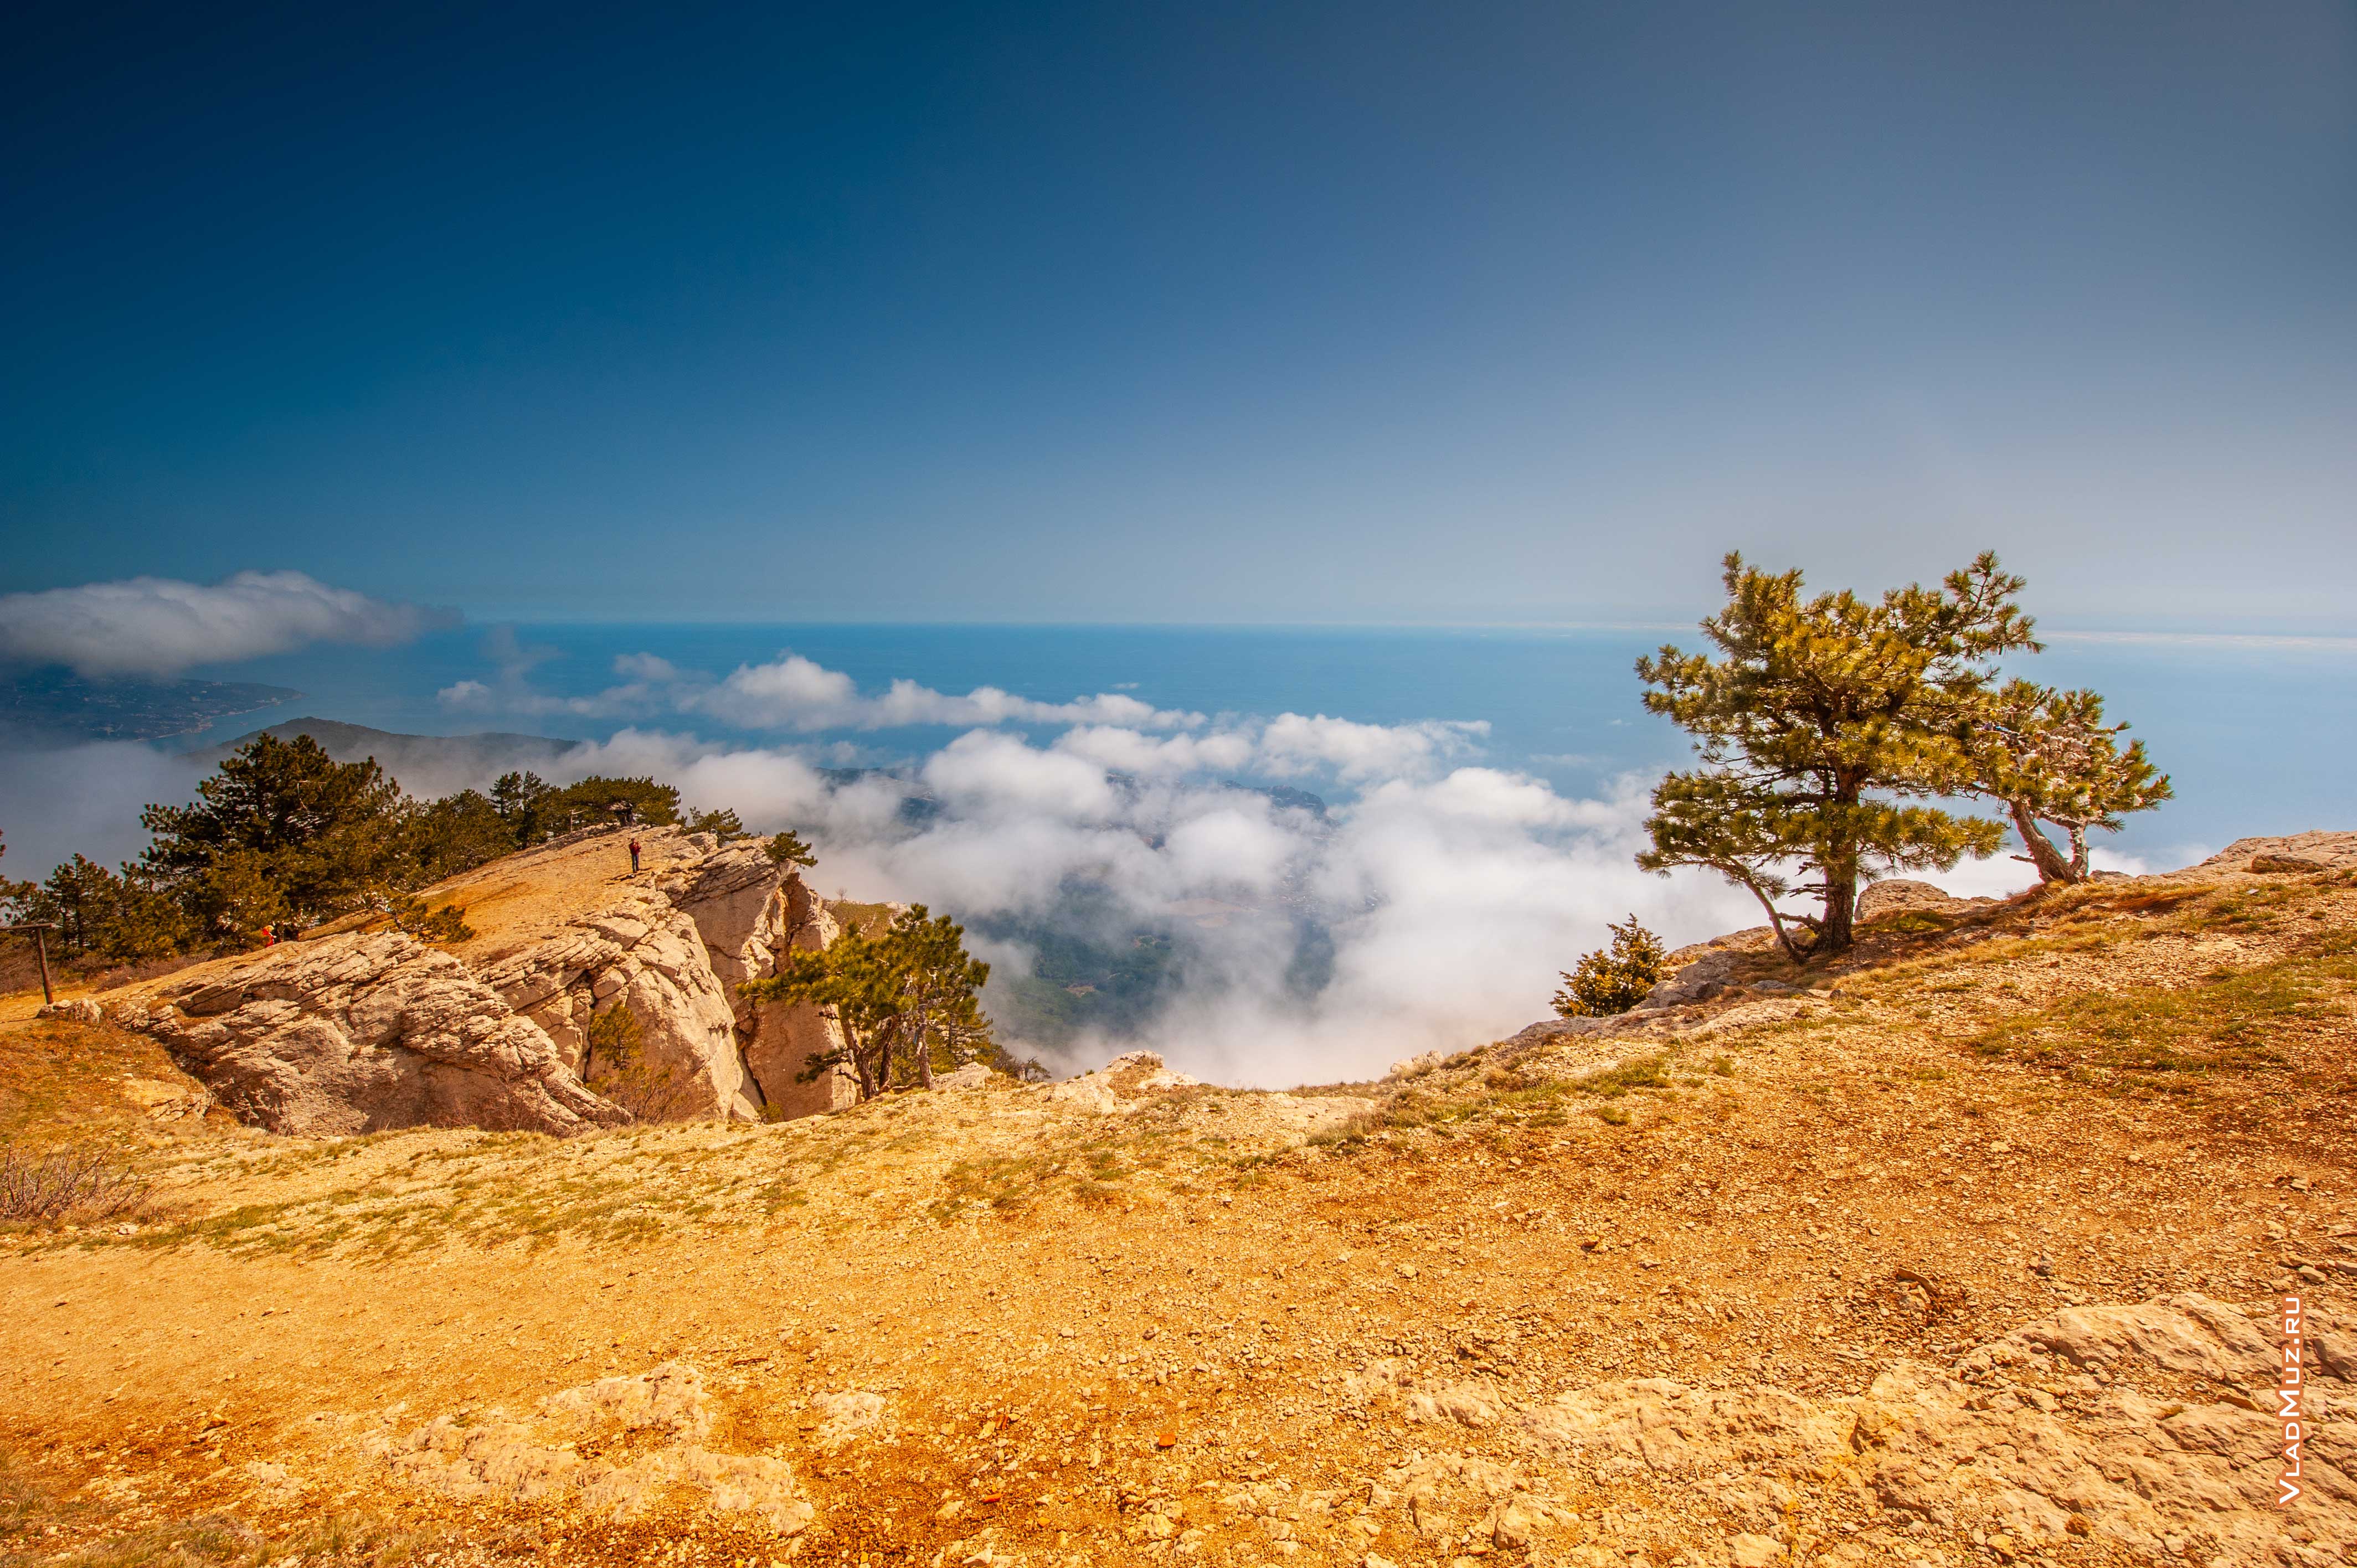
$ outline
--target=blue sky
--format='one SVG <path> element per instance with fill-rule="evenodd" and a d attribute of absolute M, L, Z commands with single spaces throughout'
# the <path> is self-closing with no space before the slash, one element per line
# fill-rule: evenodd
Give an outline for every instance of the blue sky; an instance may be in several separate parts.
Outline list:
<path fill-rule="evenodd" d="M 2028 574 L 2048 624 L 2350 631 L 2357 508 L 2357 8 L 2293 1 L 2244 5 L 1312 5 L 631 8 L 43 9 L 17 27 L 1 70 L 1 590 L 288 569 L 375 596 L 526 618 L 1453 622 L 1683 618 L 1708 600 L 1724 548 L 1869 586 L 1937 572 L 1990 543 Z"/>

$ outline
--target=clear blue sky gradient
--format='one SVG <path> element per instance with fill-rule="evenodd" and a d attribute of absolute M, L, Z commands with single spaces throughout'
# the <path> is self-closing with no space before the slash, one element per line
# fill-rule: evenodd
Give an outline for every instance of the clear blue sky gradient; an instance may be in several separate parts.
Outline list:
<path fill-rule="evenodd" d="M 2334 0 L 2244 5 L 1346 5 L 628 7 L 34 8 L 0 52 L 1 589 L 287 566 L 374 594 L 461 607 L 474 617 L 1106 621 L 1458 621 L 1683 618 L 1709 598 L 1724 548 L 1868 586 L 1939 571 L 1990 543 L 2028 574 L 2050 624 L 2351 630 L 2357 558 L 2357 7 Z"/>

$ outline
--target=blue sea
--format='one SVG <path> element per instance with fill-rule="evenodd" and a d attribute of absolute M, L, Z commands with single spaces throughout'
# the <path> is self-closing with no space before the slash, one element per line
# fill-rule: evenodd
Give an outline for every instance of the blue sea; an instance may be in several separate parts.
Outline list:
<path fill-rule="evenodd" d="M 1378 725 L 1437 719 L 1487 723 L 1479 761 L 1546 779 L 1564 795 L 1592 796 L 1616 776 L 1677 766 L 1689 754 L 1683 736 L 1642 711 L 1633 660 L 1666 641 L 1695 646 L 1692 627 L 1480 629 L 605 624 L 514 628 L 515 649 L 482 628 L 443 633 L 395 650 L 318 650 L 199 673 L 298 687 L 306 698 L 281 710 L 231 718 L 178 745 L 207 746 L 297 713 L 397 731 L 447 735 L 494 728 L 573 738 L 603 738 L 625 721 L 555 714 L 451 713 L 436 693 L 463 680 L 495 682 L 504 660 L 541 694 L 582 697 L 614 684 L 617 656 L 645 653 L 716 675 L 791 650 L 850 676 L 866 692 L 903 678 L 952 693 L 988 685 L 1046 703 L 1116 691 L 1159 707 L 1246 715 L 1318 714 Z M 2108 846 L 2158 868 L 2185 863 L 2239 836 L 2357 825 L 2350 782 L 2357 757 L 2357 639 L 2059 634 L 2013 669 L 2048 683 L 2096 688 L 2175 781 L 2176 800 L 2132 822 Z M 936 750 L 954 731 L 911 729 L 824 737 L 740 732 L 700 715 L 630 721 L 722 741 L 805 744 L 831 738 L 870 766 L 910 761 Z"/>

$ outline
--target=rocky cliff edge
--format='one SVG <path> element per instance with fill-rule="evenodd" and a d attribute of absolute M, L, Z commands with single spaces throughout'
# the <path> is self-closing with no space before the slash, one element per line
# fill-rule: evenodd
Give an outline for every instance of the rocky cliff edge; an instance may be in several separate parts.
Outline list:
<path fill-rule="evenodd" d="M 856 1089 L 838 1071 L 797 1082 L 810 1057 L 839 1044 L 835 1024 L 809 1004 L 750 1004 L 737 994 L 742 983 L 769 975 L 790 948 L 823 948 L 839 928 L 823 902 L 759 847 L 669 828 L 640 830 L 640 870 L 630 872 L 626 838 L 608 831 L 574 834 L 481 866 L 425 891 L 429 908 L 457 907 L 475 934 L 446 950 L 399 932 L 344 921 L 302 940 L 209 963 L 76 1004 L 153 1036 L 240 1117 L 276 1132 L 327 1136 L 429 1124 L 565 1133 L 632 1120 L 707 1116 L 771 1122 L 841 1108 Z M 619 1006 L 638 1027 L 631 1059 L 597 1059 L 590 1023 Z"/>

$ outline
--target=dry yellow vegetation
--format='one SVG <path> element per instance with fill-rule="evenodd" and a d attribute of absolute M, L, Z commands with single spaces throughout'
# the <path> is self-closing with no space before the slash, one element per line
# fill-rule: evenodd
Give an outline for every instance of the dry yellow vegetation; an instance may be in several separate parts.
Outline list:
<path fill-rule="evenodd" d="M 96 1148 L 151 1187 L 135 1218 L 14 1223 L 0 1239 L 0 1563 L 1071 1563 L 2331 1562 L 2350 1545 L 2357 1497 L 2268 1512 L 2237 1492 L 2265 1423 L 2236 1326 L 2290 1282 L 2333 1324 L 2357 1278 L 2357 885 L 2341 872 L 2115 881 L 2037 900 L 1886 917 L 1838 972 L 1795 976 L 1765 951 L 1746 956 L 1728 994 L 1637 1027 L 1480 1047 L 1386 1081 L 1272 1095 L 1157 1082 L 1136 1068 L 1067 1086 L 913 1093 L 781 1126 L 640 1126 L 571 1138 L 425 1130 L 307 1142 L 230 1122 L 147 1040 L 12 1008 L 0 1026 L 0 1129 L 18 1149 Z M 2029 1485 L 2031 1454 L 2085 1480 L 2083 1496 Z M 2326 1475 L 2351 1452 L 2335 1414 L 2311 1453 Z"/>

